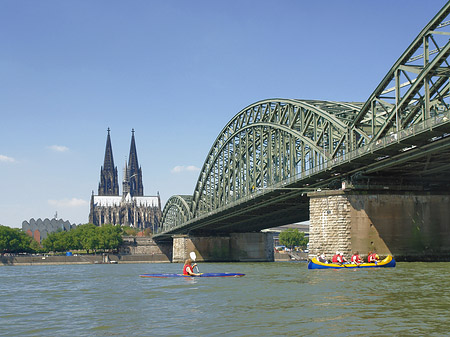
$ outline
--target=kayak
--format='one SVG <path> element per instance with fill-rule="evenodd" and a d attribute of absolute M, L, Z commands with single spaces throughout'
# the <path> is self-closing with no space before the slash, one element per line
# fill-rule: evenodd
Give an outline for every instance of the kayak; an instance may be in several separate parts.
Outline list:
<path fill-rule="evenodd" d="M 139 275 L 140 277 L 157 278 L 163 278 L 184 277 L 241 277 L 245 275 L 246 274 L 238 273 L 204 273 L 202 274 L 197 276 L 193 276 L 180 274 L 143 274 Z"/>
<path fill-rule="evenodd" d="M 374 268 L 391 267 L 395 267 L 396 263 L 394 259 L 390 254 L 384 259 L 376 263 L 363 263 L 358 265 L 353 263 L 345 264 L 325 263 L 320 262 L 315 258 L 309 261 L 308 265 L 308 269 L 344 269 L 367 268 Z"/>

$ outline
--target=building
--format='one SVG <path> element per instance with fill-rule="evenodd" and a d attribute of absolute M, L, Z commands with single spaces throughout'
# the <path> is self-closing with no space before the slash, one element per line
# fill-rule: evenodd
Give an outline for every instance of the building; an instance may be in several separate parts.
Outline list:
<path fill-rule="evenodd" d="M 144 196 L 144 192 L 142 180 L 142 170 L 138 162 L 134 131 L 132 129 L 132 134 L 130 150 L 128 161 L 125 165 L 122 187 L 122 195 L 119 194 L 119 189 L 117 168 L 114 164 L 113 154 L 109 127 L 107 137 L 104 161 L 100 174 L 100 180 L 97 196 L 92 192 L 90 207 L 89 222 L 96 225 L 109 224 L 128 226 L 140 229 L 151 228 L 153 232 L 158 226 L 162 216 L 161 205 L 159 193 L 155 196 Z"/>
<path fill-rule="evenodd" d="M 69 231 L 77 226 L 76 225 L 62 219 L 57 219 L 55 214 L 55 218 L 50 220 L 47 218 L 43 220 L 40 218 L 36 220 L 33 218 L 28 221 L 22 221 L 22 230 L 35 239 L 39 243 L 46 238 L 48 234 L 53 233 L 59 231 Z"/>

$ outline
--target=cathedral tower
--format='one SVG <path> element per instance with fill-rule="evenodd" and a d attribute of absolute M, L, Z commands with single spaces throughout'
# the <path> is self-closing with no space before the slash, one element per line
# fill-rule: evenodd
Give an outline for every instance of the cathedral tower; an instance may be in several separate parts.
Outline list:
<path fill-rule="evenodd" d="M 110 135 L 110 129 L 108 128 L 108 132 L 105 152 L 104 163 L 102 167 L 101 166 L 100 181 L 98 191 L 98 196 L 119 196 L 119 191 L 118 178 L 117 167 L 114 166 L 114 162 L 111 142 Z"/>
<path fill-rule="evenodd" d="M 133 128 L 128 163 L 125 164 L 123 183 L 123 194 L 119 195 L 117 168 L 114 165 L 110 135 L 110 131 L 108 127 L 108 133 L 106 147 L 104 164 L 101 169 L 101 173 L 98 196 L 92 192 L 90 205 L 89 222 L 99 226 L 103 224 L 109 224 L 125 226 L 130 226 L 142 230 L 150 228 L 151 232 L 155 233 L 159 225 L 162 215 L 159 191 L 156 196 L 144 196 L 142 178 L 142 170 L 139 166 Z"/>
<path fill-rule="evenodd" d="M 144 195 L 143 189 L 142 176 L 142 172 L 141 167 L 139 167 L 136 148 L 135 141 L 134 133 L 134 129 L 132 129 L 132 134 L 128 164 L 125 168 L 124 172 L 123 187 L 123 195 L 125 196 L 130 192 L 131 197 L 140 196 Z"/>

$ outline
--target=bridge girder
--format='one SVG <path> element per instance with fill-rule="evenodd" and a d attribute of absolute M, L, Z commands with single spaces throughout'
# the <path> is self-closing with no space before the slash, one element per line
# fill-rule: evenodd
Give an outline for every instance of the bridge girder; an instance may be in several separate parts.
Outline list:
<path fill-rule="evenodd" d="M 424 28 L 395 63 L 359 111 L 351 126 L 365 131 L 369 136 L 371 142 L 375 142 L 388 134 L 408 128 L 425 120 L 436 116 L 450 108 L 449 94 L 450 90 L 450 67 L 448 58 L 450 54 L 450 22 L 448 18 L 450 11 L 450 2 L 448 2 Z"/>

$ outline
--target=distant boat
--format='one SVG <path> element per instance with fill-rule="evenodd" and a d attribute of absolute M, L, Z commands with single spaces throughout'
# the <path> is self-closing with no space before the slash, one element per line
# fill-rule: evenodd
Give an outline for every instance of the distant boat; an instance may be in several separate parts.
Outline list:
<path fill-rule="evenodd" d="M 363 263 L 358 265 L 351 263 L 347 264 L 325 263 L 320 262 L 314 257 L 308 264 L 308 269 L 344 269 L 367 268 L 376 268 L 395 267 L 396 263 L 394 259 L 390 254 L 384 259 L 376 263 Z"/>

